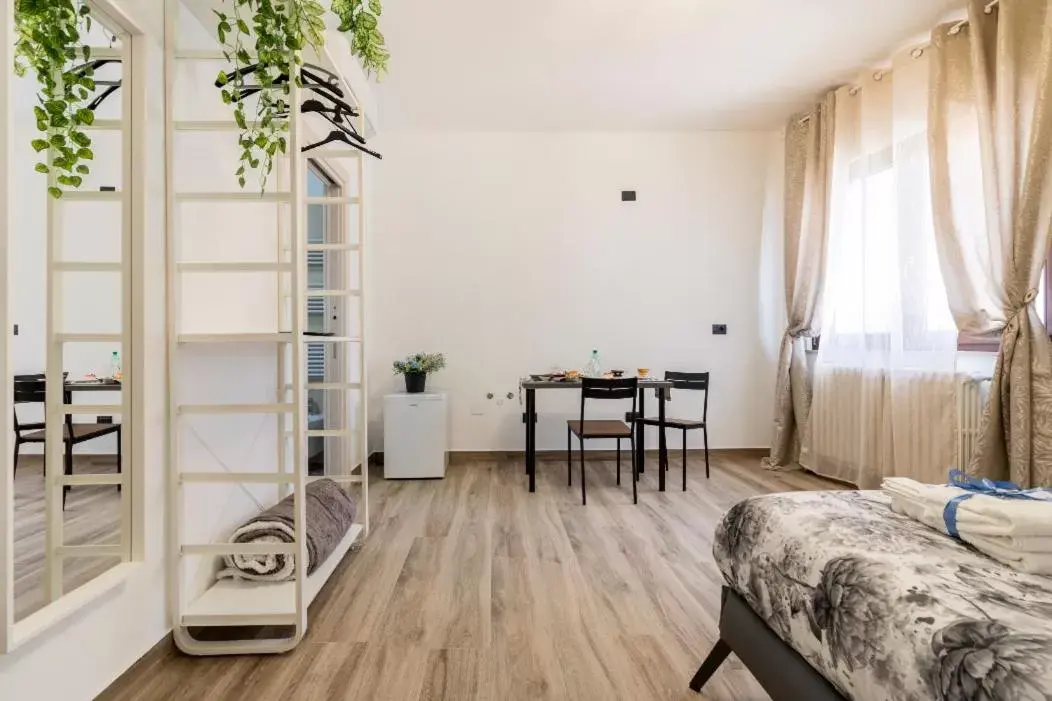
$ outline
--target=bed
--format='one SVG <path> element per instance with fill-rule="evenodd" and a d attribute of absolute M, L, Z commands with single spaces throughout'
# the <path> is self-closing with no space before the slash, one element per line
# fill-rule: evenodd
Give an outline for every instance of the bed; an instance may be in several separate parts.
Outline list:
<path fill-rule="evenodd" d="M 697 692 L 731 651 L 735 652 L 775 700 L 932 701 L 1052 700 L 1052 578 L 1019 573 L 942 534 L 891 511 L 888 499 L 881 492 L 818 492 L 761 496 L 738 503 L 723 517 L 714 537 L 714 555 L 726 581 L 718 642 L 690 685 Z"/>

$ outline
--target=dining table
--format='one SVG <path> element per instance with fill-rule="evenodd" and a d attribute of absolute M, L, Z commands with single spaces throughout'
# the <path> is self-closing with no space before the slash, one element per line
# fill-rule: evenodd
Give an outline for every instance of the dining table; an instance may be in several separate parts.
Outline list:
<path fill-rule="evenodd" d="M 535 393 L 539 390 L 580 390 L 583 383 L 579 380 L 567 380 L 535 379 L 529 378 L 520 381 L 520 386 L 525 394 L 525 404 L 522 420 L 525 426 L 525 460 L 530 492 L 536 492 L 536 426 L 538 418 Z M 625 421 L 633 425 L 635 436 L 635 461 L 639 468 L 639 473 L 643 472 L 645 452 L 644 445 L 644 437 L 645 425 L 640 421 L 635 421 L 636 416 L 645 418 L 646 392 L 654 391 L 658 405 L 659 446 L 662 455 L 666 453 L 665 438 L 665 403 L 673 382 L 667 380 L 649 377 L 639 378 L 638 390 L 637 415 L 632 417 L 631 412 L 626 412 Z M 666 491 L 665 469 L 659 469 L 659 491 Z"/>
<path fill-rule="evenodd" d="M 71 405 L 73 404 L 72 398 L 74 393 L 87 392 L 93 393 L 98 392 L 120 392 L 122 389 L 122 384 L 119 380 L 105 379 L 103 380 L 67 380 L 63 383 L 64 403 Z"/>

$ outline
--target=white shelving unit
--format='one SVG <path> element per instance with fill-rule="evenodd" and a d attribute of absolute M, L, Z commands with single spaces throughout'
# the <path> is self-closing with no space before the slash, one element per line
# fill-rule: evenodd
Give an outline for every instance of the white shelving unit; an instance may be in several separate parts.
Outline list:
<path fill-rule="evenodd" d="M 308 290 L 308 251 L 358 251 L 358 286 L 364 281 L 361 251 L 364 241 L 364 167 L 359 152 L 312 149 L 310 159 L 355 158 L 359 195 L 321 198 L 307 195 L 306 180 L 308 157 L 300 152 L 305 137 L 298 109 L 303 90 L 290 80 L 290 109 L 287 159 L 275 166 L 276 192 L 180 192 L 174 183 L 176 132 L 225 132 L 236 139 L 236 125 L 230 121 L 176 121 L 173 108 L 177 64 L 182 61 L 217 61 L 220 51 L 178 50 L 178 2 L 166 2 L 166 95 L 168 217 L 167 274 L 170 419 L 168 505 L 172 521 L 168 553 L 174 636 L 177 646 L 187 654 L 204 655 L 284 653 L 297 645 L 307 630 L 309 605 L 355 542 L 368 534 L 368 502 L 364 325 L 364 297 L 361 289 Z M 359 492 L 357 521 L 336 549 L 312 575 L 277 584 L 226 580 L 215 581 L 200 595 L 187 595 L 183 570 L 185 557 L 243 554 L 292 554 L 301 573 L 307 563 L 305 485 L 321 477 L 308 476 L 308 439 L 312 437 L 341 438 L 338 458 L 348 468 L 345 474 L 325 476 Z M 216 489 L 275 484 L 278 495 L 294 494 L 294 543 L 239 544 L 185 541 L 186 485 L 214 485 Z M 245 203 L 271 202 L 278 212 L 276 261 L 212 262 L 180 258 L 180 207 L 193 202 L 224 203 L 236 208 Z M 186 273 L 216 275 L 239 273 L 272 273 L 276 276 L 278 332 L 184 333 L 180 307 Z M 180 460 L 180 435 L 187 417 L 273 414 L 277 420 L 275 471 L 194 471 Z M 276 355 L 277 376 L 273 402 L 252 404 L 192 404 L 180 402 L 179 356 L 207 344 L 235 359 L 251 348 L 272 347 Z M 318 336 L 306 333 L 307 297 L 357 299 L 361 335 Z M 358 346 L 359 381 L 307 383 L 307 345 Z M 306 391 L 316 389 L 341 393 L 344 424 L 350 416 L 348 393 L 359 392 L 357 426 L 309 429 Z M 357 206 L 358 242 L 347 243 L 346 225 L 340 241 L 308 245 L 306 231 L 307 207 L 328 206 L 343 224 L 350 222 L 348 209 Z M 277 639 L 198 640 L 190 634 L 190 627 L 292 626 L 292 635 Z M 345 82 L 343 88 L 354 104 L 353 92 Z"/>

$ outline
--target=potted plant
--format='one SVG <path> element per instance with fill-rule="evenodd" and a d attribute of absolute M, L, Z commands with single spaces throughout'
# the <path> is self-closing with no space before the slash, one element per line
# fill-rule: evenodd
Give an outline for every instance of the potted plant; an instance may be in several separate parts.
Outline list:
<path fill-rule="evenodd" d="M 421 393 L 425 391 L 427 375 L 438 371 L 445 367 L 445 359 L 443 353 L 419 353 L 408 356 L 404 359 L 395 361 L 393 365 L 395 374 L 405 375 L 406 393 Z"/>

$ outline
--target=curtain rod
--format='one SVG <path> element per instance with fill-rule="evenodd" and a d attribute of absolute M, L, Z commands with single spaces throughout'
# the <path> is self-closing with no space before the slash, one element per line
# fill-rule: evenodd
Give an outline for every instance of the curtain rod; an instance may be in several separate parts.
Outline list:
<path fill-rule="evenodd" d="M 931 42 L 913 48 L 910 52 L 911 58 L 918 59 L 923 56 L 925 50 L 931 47 Z M 954 36 L 958 35 L 969 22 L 967 18 L 953 25 L 948 32 L 949 35 Z M 984 13 L 988 15 L 992 14 L 995 8 L 1000 4 L 1000 0 L 993 0 L 984 6 Z M 889 71 L 885 70 L 878 70 L 873 75 L 873 79 L 878 82 L 882 80 Z M 849 95 L 854 96 L 858 95 L 862 91 L 862 86 L 852 86 L 849 90 Z M 802 125 L 810 121 L 813 115 L 809 114 L 798 120 L 798 124 Z"/>
<path fill-rule="evenodd" d="M 948 33 L 951 36 L 955 36 L 959 34 L 965 26 L 969 23 L 969 19 L 964 19 L 951 27 Z M 994 9 L 999 5 L 1000 0 L 993 0 L 985 6 L 984 13 L 988 15 L 992 13 Z"/>

